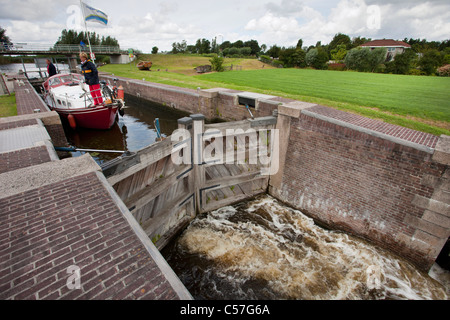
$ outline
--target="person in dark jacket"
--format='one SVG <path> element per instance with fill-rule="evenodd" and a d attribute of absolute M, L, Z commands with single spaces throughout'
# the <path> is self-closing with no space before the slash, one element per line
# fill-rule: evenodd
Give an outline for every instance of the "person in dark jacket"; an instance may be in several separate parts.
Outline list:
<path fill-rule="evenodd" d="M 91 94 L 94 101 L 94 105 L 99 105 L 103 103 L 103 99 L 101 95 L 99 78 L 97 69 L 94 63 L 89 59 L 87 53 L 80 53 L 81 64 L 82 74 L 84 75 L 86 84 L 88 84 L 90 89 Z"/>
<path fill-rule="evenodd" d="M 48 77 L 49 77 L 53 76 L 57 74 L 56 68 L 50 60 L 51 59 L 48 59 L 46 60 L 47 64 L 47 69 Z"/>

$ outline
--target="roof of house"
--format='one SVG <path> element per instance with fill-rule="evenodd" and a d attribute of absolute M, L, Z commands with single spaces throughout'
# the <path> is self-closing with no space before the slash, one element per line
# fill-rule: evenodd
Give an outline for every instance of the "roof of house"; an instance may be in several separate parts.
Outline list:
<path fill-rule="evenodd" d="M 411 45 L 408 44 L 402 41 L 398 41 L 391 39 L 384 39 L 380 40 L 376 40 L 370 41 L 360 46 L 365 47 L 400 47 L 411 48 Z"/>

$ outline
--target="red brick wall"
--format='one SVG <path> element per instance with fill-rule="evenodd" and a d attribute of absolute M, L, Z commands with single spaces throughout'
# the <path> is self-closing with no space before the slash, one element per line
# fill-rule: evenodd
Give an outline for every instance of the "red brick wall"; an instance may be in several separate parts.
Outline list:
<path fill-rule="evenodd" d="M 449 229 L 438 225 L 428 226 L 435 242 L 421 243 L 418 236 L 426 228 L 418 226 L 420 221 L 423 225 L 424 206 L 417 205 L 417 199 L 432 199 L 437 183 L 429 183 L 430 179 L 437 181 L 442 177 L 448 166 L 433 161 L 430 153 L 374 136 L 364 132 L 301 114 L 299 118 L 291 117 L 290 133 L 281 185 L 270 189 L 273 195 L 302 211 L 330 228 L 342 230 L 369 240 L 407 258 L 423 269 L 427 269 L 432 265 L 444 243 Z"/>
<path fill-rule="evenodd" d="M 222 89 L 229 94 L 223 94 L 220 90 L 216 97 L 207 97 L 203 96 L 196 90 L 171 86 L 143 81 L 120 78 L 117 85 L 123 85 L 125 93 L 135 96 L 181 110 L 193 114 L 203 114 L 209 120 L 217 118 L 230 121 L 238 121 L 250 118 L 250 115 L 244 106 L 235 104 L 235 98 L 231 93 L 238 93 L 242 91 Z M 273 111 L 277 109 L 279 103 L 284 99 L 279 100 L 275 100 L 271 102 L 265 101 L 259 101 L 259 106 L 258 110 L 252 108 L 251 111 L 254 117 L 258 117 L 271 116 Z M 101 75 L 102 79 L 112 82 L 113 76 Z"/>

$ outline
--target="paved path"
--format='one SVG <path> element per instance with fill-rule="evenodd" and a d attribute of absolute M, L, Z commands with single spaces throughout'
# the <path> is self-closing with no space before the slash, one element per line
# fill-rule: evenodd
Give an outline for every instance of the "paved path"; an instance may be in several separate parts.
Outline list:
<path fill-rule="evenodd" d="M 17 108 L 18 115 L 31 114 L 35 112 L 35 110 L 39 110 L 39 112 L 46 112 L 50 111 L 50 110 L 37 93 L 25 77 L 20 77 L 18 76 L 14 82 L 14 89 L 16 94 L 16 98 Z"/>
<path fill-rule="evenodd" d="M 431 148 L 435 148 L 440 137 L 434 135 L 395 125 L 346 112 L 323 106 L 318 105 L 308 109 L 308 111 L 338 120 L 367 129 L 371 130 L 410 142 L 425 146 Z"/>

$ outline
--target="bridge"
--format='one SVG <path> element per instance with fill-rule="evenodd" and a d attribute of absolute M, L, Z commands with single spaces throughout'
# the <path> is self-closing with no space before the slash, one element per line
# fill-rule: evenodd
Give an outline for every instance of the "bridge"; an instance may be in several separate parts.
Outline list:
<path fill-rule="evenodd" d="M 121 49 L 119 46 L 105 46 L 101 45 L 83 46 L 79 44 L 57 44 L 59 45 L 40 43 L 19 43 L 9 44 L 1 43 L 0 48 L 0 55 L 38 55 L 42 56 L 59 55 L 66 55 L 69 59 L 69 64 L 71 69 L 76 69 L 77 62 L 77 58 L 80 52 L 88 52 L 92 51 L 95 55 L 109 55 L 111 64 L 125 64 L 131 61 L 128 54 L 128 50 Z"/>
<path fill-rule="evenodd" d="M 17 43 L 13 44 L 2 44 L 0 48 L 0 55 L 54 55 L 58 54 L 71 55 L 78 54 L 81 52 L 87 52 L 91 49 L 93 53 L 97 54 L 114 55 L 118 55 L 127 54 L 129 51 L 121 49 L 119 46 L 113 46 L 93 45 L 89 47 L 87 46 L 82 46 L 78 44 L 65 44 L 57 45 L 53 44 L 37 43 Z"/>

